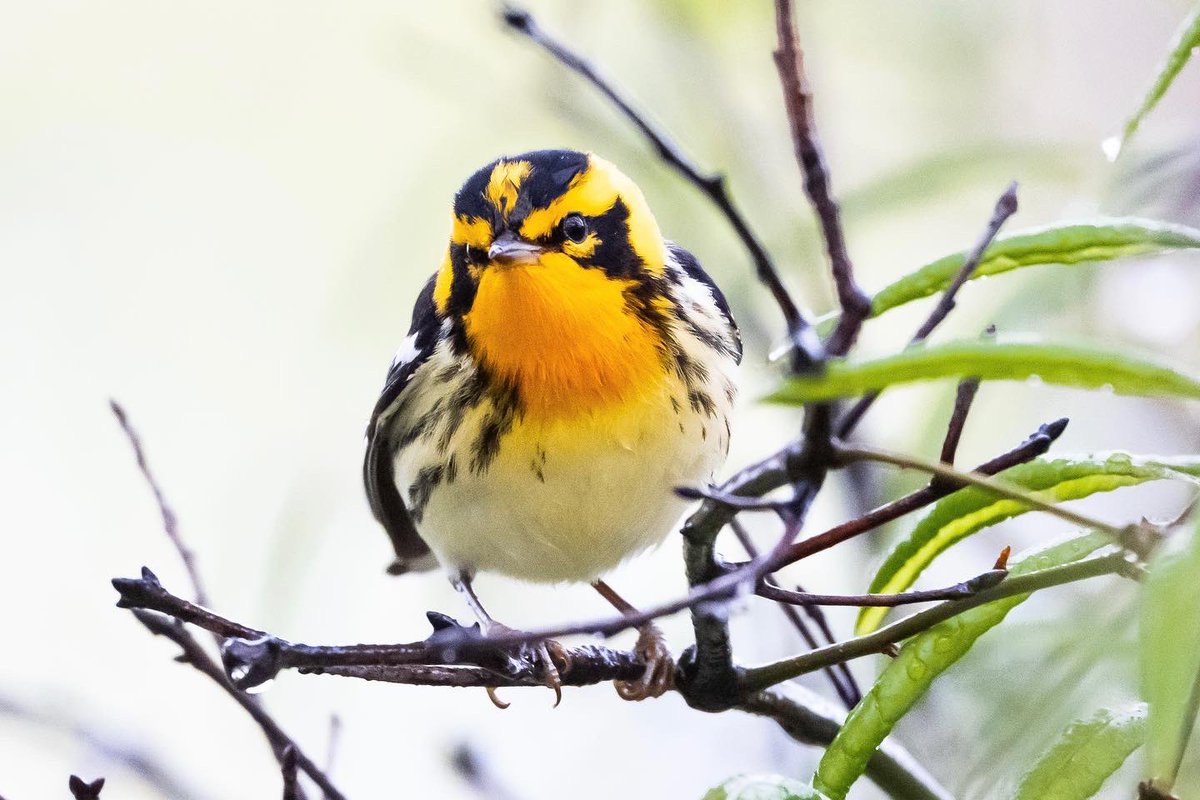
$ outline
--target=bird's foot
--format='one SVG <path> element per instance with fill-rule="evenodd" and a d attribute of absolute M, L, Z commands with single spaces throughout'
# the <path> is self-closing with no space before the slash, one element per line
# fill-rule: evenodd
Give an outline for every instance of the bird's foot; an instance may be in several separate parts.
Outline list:
<path fill-rule="evenodd" d="M 676 663 L 666 645 L 664 637 L 659 627 L 651 623 L 639 628 L 639 635 L 634 652 L 645 666 L 645 670 L 641 678 L 629 681 L 613 681 L 618 694 L 624 700 L 637 701 L 658 697 L 675 687 Z"/>
<path fill-rule="evenodd" d="M 569 650 L 556 640 L 544 640 L 530 644 L 523 643 L 516 646 L 513 650 L 517 663 L 533 665 L 534 675 L 555 692 L 554 708 L 560 704 L 562 697 L 562 676 L 569 672 L 572 662 Z M 487 636 L 506 636 L 510 634 L 520 635 L 521 632 L 499 623 L 492 622 L 487 628 Z M 488 696 L 499 709 L 507 708 L 510 704 L 500 700 L 496 693 L 495 687 L 488 687 Z"/>

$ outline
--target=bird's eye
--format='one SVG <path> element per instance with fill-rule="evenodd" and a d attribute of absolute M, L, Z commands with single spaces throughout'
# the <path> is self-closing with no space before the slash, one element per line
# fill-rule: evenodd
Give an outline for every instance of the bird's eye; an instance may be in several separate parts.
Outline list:
<path fill-rule="evenodd" d="M 578 214 L 570 214 L 561 222 L 561 229 L 565 238 L 575 243 L 582 243 L 586 238 L 589 232 L 588 224 L 582 216 Z"/>

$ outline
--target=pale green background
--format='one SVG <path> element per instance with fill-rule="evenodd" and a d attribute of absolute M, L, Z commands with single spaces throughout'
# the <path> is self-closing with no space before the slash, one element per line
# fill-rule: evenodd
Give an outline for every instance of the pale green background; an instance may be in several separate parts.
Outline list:
<path fill-rule="evenodd" d="M 389 547 L 367 512 L 358 477 L 363 427 L 418 287 L 438 262 L 448 229 L 448 200 L 465 175 L 500 153 L 553 145 L 595 150 L 616 161 L 643 186 L 665 232 L 694 250 L 730 295 L 749 342 L 732 464 L 746 463 L 796 428 L 793 415 L 754 404 L 774 379 L 764 360 L 779 321 L 727 227 L 592 91 L 525 41 L 501 31 L 488 2 L 6 1 L 0 15 L 0 681 L 0 731 L 0 793 L 11 800 L 66 797 L 66 775 L 107 776 L 113 800 L 165 796 L 68 730 L 78 724 L 111 745 L 144 751 L 198 798 L 278 797 L 280 777 L 260 734 L 232 702 L 114 606 L 108 579 L 150 564 L 173 590 L 187 587 L 106 402 L 118 397 L 138 424 L 220 611 L 300 641 L 400 641 L 425 636 L 424 609 L 467 613 L 437 574 L 398 580 L 383 575 Z M 970 245 L 1009 178 L 1022 181 L 1022 210 L 1011 228 L 1103 213 L 1141 212 L 1200 226 L 1200 72 L 1189 68 L 1116 166 L 1099 149 L 1137 103 L 1187 2 L 818 1 L 798 4 L 819 119 L 863 284 L 874 289 L 928 259 Z M 268 705 L 319 761 L 332 711 L 345 723 L 333 777 L 350 797 L 478 797 L 448 766 L 450 749 L 469 741 L 517 798 L 694 797 L 734 772 L 768 770 L 806 777 L 817 757 L 758 719 L 690 712 L 678 698 L 623 705 L 608 686 L 569 692 L 554 712 L 549 691 L 506 691 L 513 708 L 499 713 L 480 691 L 408 688 L 287 674 L 265 695 Z M 590 53 L 703 163 L 729 170 L 733 190 L 808 307 L 827 311 L 830 293 L 789 145 L 773 64 L 768 2 L 537 2 L 544 23 Z M 1134 695 L 1132 590 L 1110 579 L 1092 588 L 1061 589 L 1019 611 L 948 676 L 899 729 L 899 737 L 963 798 L 994 798 L 1069 719 Z M 974 335 L 991 320 L 1008 331 L 1046 330 L 1148 352 L 1200 372 L 1200 257 L 1193 255 L 997 278 L 968 290 L 946 334 Z M 963 443 L 964 464 L 1009 447 L 1047 418 L 1073 416 L 1059 452 L 1104 448 L 1180 454 L 1200 447 L 1198 407 L 1012 384 L 985 387 Z M 890 392 L 863 429 L 878 442 L 932 454 L 952 389 L 943 385 Z M 587 588 L 538 589 L 484 576 L 479 583 L 500 618 L 519 627 L 609 613 Z M 922 580 L 929 587 L 983 570 L 1006 542 L 1022 547 L 1058 529 L 1029 517 L 957 549 Z M 882 534 L 794 571 L 814 591 L 862 591 L 887 539 Z M 795 651 L 798 641 L 771 607 L 748 601 L 734 623 L 738 652 L 747 663 Z M 613 578 L 632 601 L 648 604 L 684 590 L 675 540 Z M 1184 493 L 1155 485 L 1099 499 L 1088 508 L 1117 522 L 1178 509 Z M 864 485 L 835 481 L 815 512 L 812 531 L 902 485 L 874 469 Z M 920 318 L 913 310 L 870 325 L 865 347 L 893 350 Z M 1135 764 L 1107 796 L 1130 797 Z M 687 642 L 684 621 L 665 626 L 678 646 Z M 1166 173 L 1146 174 L 1146 160 L 1164 158 Z M 879 664 L 854 664 L 864 683 Z M 1197 790 L 1194 756 L 1184 788 Z"/>

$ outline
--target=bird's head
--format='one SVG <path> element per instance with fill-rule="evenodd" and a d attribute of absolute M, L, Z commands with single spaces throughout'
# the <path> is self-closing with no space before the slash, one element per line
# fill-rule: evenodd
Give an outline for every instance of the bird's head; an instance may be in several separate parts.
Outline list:
<path fill-rule="evenodd" d="M 455 196 L 453 224 L 449 247 L 435 286 L 435 301 L 441 313 L 460 317 L 469 313 L 484 275 L 513 269 L 545 271 L 571 285 L 570 271 L 595 270 L 620 283 L 639 283 L 663 275 L 666 246 L 653 216 L 639 188 L 612 164 L 592 154 L 568 150 L 544 150 L 499 158 L 471 175 Z"/>

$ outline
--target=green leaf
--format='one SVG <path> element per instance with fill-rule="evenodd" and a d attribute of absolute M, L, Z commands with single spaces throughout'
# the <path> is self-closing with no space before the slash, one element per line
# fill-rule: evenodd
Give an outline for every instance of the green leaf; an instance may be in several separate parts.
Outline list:
<path fill-rule="evenodd" d="M 1147 707 L 1142 702 L 1118 709 L 1102 709 L 1088 719 L 1073 722 L 1053 746 L 1021 780 L 1014 800 L 1086 800 L 1098 792 L 1105 780 L 1121 766 L 1129 755 L 1142 744 L 1145 737 Z"/>
<path fill-rule="evenodd" d="M 1149 774 L 1158 788 L 1169 790 L 1174 780 L 1195 721 L 1200 694 L 1200 526 L 1198 522 L 1196 531 L 1177 532 L 1162 546 L 1150 563 L 1142 599 L 1139 651 L 1143 697 L 1149 704 L 1147 755 Z"/>
<path fill-rule="evenodd" d="M 1182 226 L 1133 218 L 1122 218 L 1081 223 L 1061 223 L 1002 236 L 991 245 L 972 276 L 972 280 L 1031 266 L 1055 264 L 1072 265 L 1175 250 L 1200 248 L 1200 231 Z M 943 257 L 924 266 L 878 291 L 872 299 L 871 317 L 878 316 L 893 308 L 943 291 L 962 268 L 966 251 Z"/>
<path fill-rule="evenodd" d="M 895 593 L 907 590 L 935 558 L 955 543 L 1003 520 L 1026 513 L 1030 507 L 1016 501 L 1001 498 L 980 487 L 966 487 L 938 501 L 905 539 L 896 543 L 868 587 L 871 593 Z M 1200 474 L 1200 456 L 1189 459 L 1165 459 L 1153 457 L 1135 457 L 1121 452 L 1102 457 L 1039 459 L 1011 468 L 999 475 L 1007 482 L 1035 493 L 1043 499 L 1058 502 L 1078 499 L 1097 493 L 1154 480 L 1175 478 L 1195 481 Z M 863 635 L 877 629 L 891 610 L 885 607 L 861 608 L 856 624 L 855 635 Z"/>
<path fill-rule="evenodd" d="M 965 654 L 979 637 L 1003 620 L 1007 613 L 1030 595 L 1026 594 L 1002 599 L 969 610 L 937 625 L 907 641 L 896 658 L 889 662 L 869 692 L 853 710 L 820 761 L 813 785 L 833 800 L 844 800 L 850 787 L 862 774 L 872 754 L 896 724 L 927 691 L 935 678 Z M 1080 560 L 1111 543 L 1107 534 L 1091 532 L 1070 538 L 1016 559 L 1010 566 L 1010 576 L 1028 574 Z"/>
<path fill-rule="evenodd" d="M 787 777 L 775 775 L 739 775 L 728 780 L 704 794 L 703 800 L 826 800 L 810 784 Z"/>
<path fill-rule="evenodd" d="M 1120 140 L 1111 145 L 1106 142 L 1106 149 L 1110 158 L 1116 157 L 1147 115 L 1159 102 L 1188 61 L 1196 48 L 1200 46 L 1200 7 L 1197 7 L 1184 21 L 1177 33 L 1165 61 L 1161 66 L 1157 76 L 1136 112 L 1126 122 Z"/>
<path fill-rule="evenodd" d="M 1073 345 L 1043 341 L 1002 338 L 997 340 L 976 339 L 912 347 L 893 355 L 867 360 L 838 360 L 830 362 L 821 375 L 787 377 L 781 388 L 765 398 L 768 402 L 792 405 L 858 395 L 881 390 L 892 385 L 945 378 L 975 377 L 984 380 L 1022 380 L 1037 376 L 1048 383 L 1087 388 L 1110 387 L 1119 394 L 1155 396 L 1178 396 L 1200 400 L 1200 380 L 1167 367 L 1131 355 Z"/>
<path fill-rule="evenodd" d="M 1128 217 L 1124 218 L 1104 218 L 1081 222 L 1061 222 L 999 236 L 989 247 L 970 277 L 972 281 L 1026 267 L 1094 263 L 1174 251 L 1200 249 L 1200 230 L 1167 222 Z M 872 298 L 871 319 L 892 309 L 944 291 L 962 268 L 967 251 L 960 251 L 932 261 L 879 290 Z M 819 333 L 826 336 L 834 327 L 840 314 L 834 312 L 818 318 L 816 325 Z M 779 358 L 780 350 L 770 358 Z"/>

